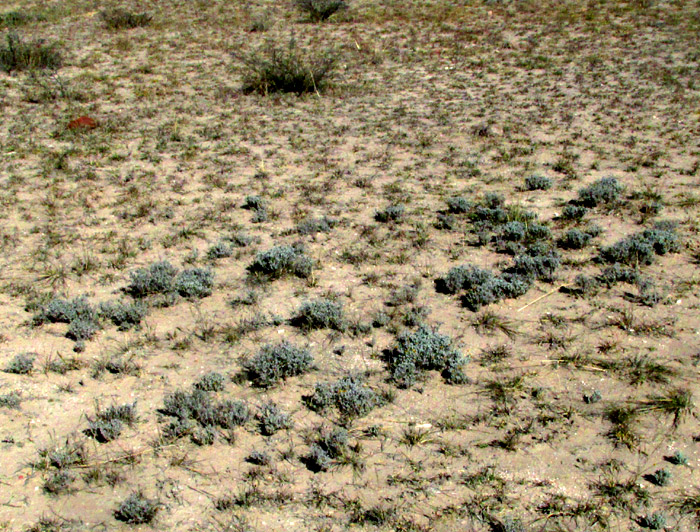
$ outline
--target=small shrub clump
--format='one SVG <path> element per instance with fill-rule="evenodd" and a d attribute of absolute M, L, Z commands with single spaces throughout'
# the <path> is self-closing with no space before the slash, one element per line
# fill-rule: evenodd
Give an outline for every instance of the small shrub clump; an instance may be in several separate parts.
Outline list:
<path fill-rule="evenodd" d="M 35 355 L 22 353 L 17 355 L 4 367 L 3 372 L 8 373 L 22 375 L 26 375 L 32 372 L 35 359 Z"/>
<path fill-rule="evenodd" d="M 68 323 L 69 327 L 65 336 L 80 343 L 93 337 L 100 328 L 98 317 L 98 313 L 90 304 L 85 296 L 81 296 L 71 300 L 67 300 L 59 298 L 53 299 L 36 314 L 33 319 L 34 323 L 38 325 L 49 322 L 52 323 Z"/>
<path fill-rule="evenodd" d="M 25 25 L 36 20 L 44 20 L 40 15 L 30 13 L 25 10 L 13 10 L 0 13 L 0 27 L 15 27 Z"/>
<path fill-rule="evenodd" d="M 421 326 L 417 331 L 411 333 L 407 332 L 401 334 L 397 337 L 395 346 L 388 352 L 387 361 L 392 380 L 401 388 L 408 388 L 416 382 L 420 372 L 432 370 L 440 371 L 446 382 L 453 384 L 459 384 L 467 382 L 467 378 L 462 369 L 469 359 L 462 355 L 453 347 L 451 338 L 425 326 Z"/>
<path fill-rule="evenodd" d="M 70 300 L 58 298 L 52 300 L 45 306 L 41 310 L 34 318 L 34 324 L 53 323 L 70 323 L 79 319 L 90 321 L 95 321 L 96 317 L 96 313 L 84 295 Z"/>
<path fill-rule="evenodd" d="M 113 302 L 107 302 L 99 304 L 98 313 L 101 318 L 106 319 L 110 321 L 117 326 L 119 331 L 125 331 L 139 326 L 142 320 L 146 315 L 148 310 L 146 306 L 140 302 L 131 303 Z"/>
<path fill-rule="evenodd" d="M 650 530 L 661 530 L 665 528 L 667 522 L 666 517 L 663 513 L 655 512 L 650 515 L 645 515 L 639 518 L 637 522 L 641 527 L 646 528 Z"/>
<path fill-rule="evenodd" d="M 106 10 L 101 12 L 100 15 L 105 24 L 106 27 L 113 30 L 130 29 L 146 26 L 150 24 L 153 17 L 146 13 L 136 14 L 120 8 Z"/>
<path fill-rule="evenodd" d="M 281 246 L 276 246 L 266 251 L 258 253 L 253 261 L 247 268 L 250 273 L 254 275 L 263 276 L 269 279 L 276 279 L 288 275 L 293 275 L 302 278 L 310 278 L 314 265 L 313 259 L 307 256 L 302 248 L 291 246 L 283 245 Z"/>
<path fill-rule="evenodd" d="M 380 211 L 376 211 L 374 215 L 374 219 L 378 222 L 382 223 L 395 222 L 397 223 L 401 221 L 404 215 L 405 211 L 405 207 L 402 205 L 391 205 Z"/>
<path fill-rule="evenodd" d="M 566 232 L 557 242 L 557 246 L 563 249 L 579 250 L 584 248 L 590 243 L 592 236 L 585 232 L 578 229 L 573 229 Z"/>
<path fill-rule="evenodd" d="M 125 292 L 136 299 L 140 299 L 155 294 L 165 294 L 173 291 L 173 283 L 178 271 L 167 261 L 161 261 L 153 264 L 147 268 L 140 268 L 131 273 L 131 277 L 130 284 L 126 287 Z"/>
<path fill-rule="evenodd" d="M 312 93 L 323 90 L 336 64 L 336 59 L 334 54 L 328 51 L 313 54 L 300 52 L 295 40 L 291 39 L 287 46 L 280 46 L 271 41 L 261 49 L 239 58 L 244 63 L 243 80 L 243 91 L 247 93 L 257 92 L 264 95 L 276 92 L 303 94 Z"/>
<path fill-rule="evenodd" d="M 284 412 L 274 403 L 269 402 L 262 405 L 259 411 L 256 415 L 256 419 L 258 423 L 258 429 L 260 433 L 265 436 L 270 436 L 281 430 L 285 430 L 291 428 L 293 424 L 290 415 Z"/>
<path fill-rule="evenodd" d="M 132 404 L 114 405 L 104 410 L 97 410 L 95 417 L 87 417 L 88 423 L 88 429 L 85 430 L 85 434 L 95 439 L 101 443 L 105 443 L 114 440 L 120 436 L 123 428 L 123 424 L 132 425 L 136 422 L 137 418 L 136 413 L 136 402 Z"/>
<path fill-rule="evenodd" d="M 314 472 L 327 471 L 333 464 L 333 462 L 338 460 L 350 452 L 349 445 L 349 436 L 347 430 L 340 428 L 336 428 L 330 431 L 327 427 L 322 427 L 319 436 L 310 444 L 309 454 L 305 457 L 304 461 L 309 469 Z"/>
<path fill-rule="evenodd" d="M 564 207 L 560 216 L 561 219 L 571 221 L 580 221 L 586 214 L 590 210 L 586 207 L 581 205 L 569 204 Z"/>
<path fill-rule="evenodd" d="M 523 254 L 516 256 L 513 265 L 507 270 L 517 275 L 522 279 L 552 281 L 554 273 L 561 263 L 561 260 L 557 252 L 553 250 L 543 249 L 539 247 L 531 247 Z"/>
<path fill-rule="evenodd" d="M 324 216 L 320 218 L 312 218 L 301 221 L 296 227 L 296 232 L 301 235 L 313 235 L 317 233 L 326 233 L 331 231 L 338 223 L 336 220 Z"/>
<path fill-rule="evenodd" d="M 521 275 L 507 273 L 499 277 L 488 270 L 469 265 L 453 267 L 445 276 L 435 281 L 437 291 L 442 293 L 453 294 L 463 291 L 462 300 L 463 305 L 473 311 L 477 311 L 483 306 L 508 298 L 518 298 L 529 290 L 531 283 L 530 277 Z"/>
<path fill-rule="evenodd" d="M 590 208 L 596 207 L 602 204 L 608 205 L 617 201 L 625 188 L 613 177 L 608 177 L 599 180 L 586 187 L 579 190 L 577 203 L 585 207 Z"/>
<path fill-rule="evenodd" d="M 452 197 L 447 200 L 448 209 L 450 214 L 463 214 L 469 212 L 473 207 L 473 203 L 463 197 L 455 196 L 457 197 Z"/>
<path fill-rule="evenodd" d="M 99 330 L 100 328 L 99 324 L 95 321 L 89 319 L 80 318 L 72 320 L 66 333 L 66 337 L 75 341 L 80 342 L 91 339 Z"/>
<path fill-rule="evenodd" d="M 640 265 L 647 265 L 652 263 L 655 255 L 664 255 L 671 252 L 677 252 L 680 247 L 677 236 L 673 228 L 665 225 L 659 225 L 654 228 L 649 229 L 621 240 L 610 246 L 601 248 L 598 258 L 600 262 L 612 264 L 623 264 L 635 266 Z"/>
<path fill-rule="evenodd" d="M 347 0 L 296 0 L 295 2 L 297 6 L 307 14 L 312 22 L 320 22 L 328 19 L 333 15 L 348 8 Z"/>
<path fill-rule="evenodd" d="M 233 253 L 231 243 L 222 240 L 214 244 L 207 250 L 206 254 L 206 258 L 212 261 L 223 258 L 231 257 Z"/>
<path fill-rule="evenodd" d="M 248 376 L 256 386 L 269 387 L 289 377 L 300 375 L 307 372 L 312 368 L 313 357 L 307 348 L 299 348 L 286 341 L 276 344 L 265 345 L 256 355 L 246 362 L 244 366 Z"/>
<path fill-rule="evenodd" d="M 173 283 L 173 288 L 180 296 L 188 298 L 202 298 L 207 297 L 212 294 L 214 278 L 212 270 L 200 268 L 194 268 L 182 271 L 175 279 Z"/>
<path fill-rule="evenodd" d="M 382 396 L 365 386 L 363 380 L 353 374 L 332 383 L 318 383 L 312 395 L 304 398 L 308 407 L 317 412 L 324 412 L 331 408 L 336 408 L 340 414 L 342 419 L 347 421 L 367 414 L 374 408 L 383 404 Z"/>
<path fill-rule="evenodd" d="M 8 394 L 0 394 L 0 408 L 18 409 L 20 405 L 21 401 L 21 397 L 19 393 L 15 392 L 12 392 Z"/>
<path fill-rule="evenodd" d="M 251 195 L 246 197 L 242 208 L 253 211 L 255 213 L 252 219 L 252 223 L 261 223 L 268 220 L 267 202 L 262 197 L 255 195 Z"/>
<path fill-rule="evenodd" d="M 196 439 L 201 439 L 201 431 L 195 430 L 197 424 L 203 429 L 209 429 L 213 434 L 213 429 L 218 426 L 227 430 L 247 423 L 251 415 L 247 404 L 241 401 L 226 400 L 219 402 L 214 402 L 208 392 L 196 387 L 191 391 L 178 390 L 164 398 L 163 406 L 160 411 L 164 414 L 176 418 L 164 431 L 166 438 L 176 439 L 190 433 Z"/>
<path fill-rule="evenodd" d="M 160 508 L 160 504 L 156 501 L 146 498 L 141 492 L 134 492 L 125 499 L 114 512 L 114 517 L 118 520 L 130 524 L 146 524 L 152 522 Z"/>
<path fill-rule="evenodd" d="M 8 33 L 6 37 L 6 45 L 0 47 L 0 69 L 8 73 L 15 71 L 46 69 L 57 69 L 61 67 L 62 63 L 62 58 L 56 44 L 47 44 L 42 40 L 36 40 L 29 42 L 23 42 L 17 34 L 13 33 Z"/>
<path fill-rule="evenodd" d="M 540 175 L 535 174 L 535 175 L 530 176 L 525 179 L 525 188 L 529 191 L 548 190 L 552 187 L 553 183 L 552 179 L 548 177 Z"/>
<path fill-rule="evenodd" d="M 197 381 L 192 385 L 195 389 L 207 392 L 214 392 L 223 391 L 226 379 L 222 374 L 216 372 L 210 372 L 205 374 Z"/>
<path fill-rule="evenodd" d="M 305 330 L 323 329 L 325 328 L 339 330 L 341 331 L 345 329 L 345 321 L 343 315 L 343 308 L 341 303 L 326 299 L 319 299 L 312 301 L 303 303 L 295 315 L 291 320 L 292 325 Z"/>

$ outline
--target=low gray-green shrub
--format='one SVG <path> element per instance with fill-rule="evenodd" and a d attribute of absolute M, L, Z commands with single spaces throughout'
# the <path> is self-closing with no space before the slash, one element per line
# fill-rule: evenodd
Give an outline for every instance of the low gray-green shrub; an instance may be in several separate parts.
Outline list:
<path fill-rule="evenodd" d="M 140 492 L 134 492 L 125 499 L 114 512 L 114 517 L 118 520 L 130 524 L 147 524 L 152 522 L 161 506 L 157 501 L 147 498 Z"/>
<path fill-rule="evenodd" d="M 207 392 L 215 392 L 223 390 L 227 378 L 217 372 L 210 372 L 205 374 L 197 381 L 193 384 L 193 388 Z"/>
<path fill-rule="evenodd" d="M 313 235 L 317 233 L 325 233 L 329 232 L 337 225 L 338 221 L 324 216 L 320 218 L 312 218 L 306 219 L 298 223 L 295 230 L 299 235 Z"/>
<path fill-rule="evenodd" d="M 469 265 L 451 268 L 444 277 L 436 279 L 435 284 L 437 292 L 451 294 L 462 293 L 461 299 L 463 305 L 473 311 L 477 311 L 483 306 L 508 298 L 516 298 L 526 293 L 530 288 L 532 281 L 531 277 L 517 273 L 506 273 L 499 276 L 488 270 Z"/>
<path fill-rule="evenodd" d="M 311 409 L 317 412 L 323 412 L 332 408 L 336 408 L 344 422 L 363 416 L 384 403 L 382 396 L 366 386 L 361 378 L 355 375 L 349 375 L 331 383 L 317 383 L 313 395 L 303 397 L 306 405 Z"/>
<path fill-rule="evenodd" d="M 413 385 L 421 372 L 432 370 L 440 371 L 443 377 L 448 383 L 459 384 L 467 382 L 467 378 L 462 368 L 470 360 L 453 347 L 453 341 L 449 336 L 440 334 L 435 330 L 423 325 L 414 332 L 405 332 L 399 335 L 393 348 L 387 352 L 386 359 L 392 380 L 401 388 L 407 388 Z"/>
<path fill-rule="evenodd" d="M 586 207 L 581 205 L 570 204 L 563 207 L 560 217 L 561 219 L 571 221 L 578 221 L 582 219 L 586 214 L 590 210 Z"/>
<path fill-rule="evenodd" d="M 173 283 L 178 271 L 167 261 L 161 261 L 153 264 L 147 268 L 140 268 L 130 274 L 130 284 L 126 287 L 125 292 L 133 297 L 137 299 L 144 298 L 150 295 L 169 293 L 173 291 Z"/>
<path fill-rule="evenodd" d="M 113 30 L 130 29 L 146 26 L 150 24 L 152 20 L 152 16 L 146 13 L 133 13 L 124 9 L 118 8 L 112 8 L 101 12 L 100 15 L 106 27 Z"/>
<path fill-rule="evenodd" d="M 19 393 L 15 392 L 13 392 L 6 394 L 0 394 L 0 408 L 4 407 L 5 408 L 15 409 L 19 408 L 21 401 L 21 397 Z"/>
<path fill-rule="evenodd" d="M 402 205 L 389 205 L 385 209 L 375 212 L 374 217 L 375 220 L 381 223 L 396 222 L 400 222 L 404 215 L 405 211 L 405 207 Z"/>
<path fill-rule="evenodd" d="M 275 403 L 269 402 L 262 405 L 259 411 L 256 415 L 256 419 L 258 423 L 258 429 L 261 434 L 265 436 L 269 436 L 274 434 L 280 430 L 285 430 L 292 427 L 292 423 L 291 416 L 279 409 L 279 408 Z"/>
<path fill-rule="evenodd" d="M 253 357 L 244 363 L 244 367 L 249 379 L 257 386 L 264 387 L 269 387 L 289 377 L 300 375 L 307 372 L 312 368 L 313 358 L 308 349 L 297 347 L 286 341 L 275 344 L 266 345 Z"/>
<path fill-rule="evenodd" d="M 550 249 L 535 247 L 531 247 L 524 253 L 515 257 L 513 265 L 506 270 L 525 279 L 551 281 L 555 272 L 561 264 L 561 260 L 557 252 Z"/>
<path fill-rule="evenodd" d="M 130 426 L 135 423 L 137 419 L 136 412 L 136 402 L 131 404 L 115 405 L 111 406 L 104 410 L 98 410 L 94 416 L 86 416 L 88 421 L 88 429 L 85 430 L 85 434 L 95 439 L 102 444 L 113 440 L 119 437 L 122 431 L 124 423 Z"/>
<path fill-rule="evenodd" d="M 50 495 L 56 495 L 68 492 L 76 478 L 72 473 L 62 470 L 52 471 L 44 483 L 43 490 Z"/>
<path fill-rule="evenodd" d="M 625 188 L 613 177 L 608 177 L 596 181 L 587 187 L 583 188 L 578 191 L 578 198 L 577 202 L 584 207 L 592 208 L 604 204 L 608 205 L 617 201 Z"/>
<path fill-rule="evenodd" d="M 304 253 L 303 248 L 292 246 L 282 245 L 284 246 L 276 246 L 266 251 L 258 253 L 253 261 L 247 268 L 250 273 L 254 275 L 262 276 L 269 279 L 276 279 L 286 275 L 293 275 L 302 278 L 308 278 L 312 273 L 314 265 L 314 261 Z"/>
<path fill-rule="evenodd" d="M 32 372 L 36 355 L 29 353 L 21 353 L 16 355 L 8 363 L 3 370 L 6 373 L 22 375 L 26 375 Z"/>
<path fill-rule="evenodd" d="M 525 187 L 528 191 L 547 190 L 551 188 L 553 184 L 553 180 L 548 177 L 536 174 L 530 176 L 525 179 Z"/>
<path fill-rule="evenodd" d="M 327 471 L 332 465 L 334 461 L 339 459 L 349 452 L 349 436 L 347 430 L 340 428 L 336 428 L 331 430 L 326 427 L 322 427 L 319 431 L 319 436 L 311 443 L 308 455 L 304 459 L 306 466 L 313 472 Z"/>
<path fill-rule="evenodd" d="M 615 264 L 624 264 L 633 266 L 640 265 L 647 265 L 653 262 L 655 255 L 664 255 L 671 252 L 677 252 L 680 247 L 677 236 L 672 226 L 663 224 L 621 240 L 610 246 L 601 248 L 598 258 L 600 262 Z"/>
<path fill-rule="evenodd" d="M 250 418 L 251 414 L 248 405 L 242 401 L 224 400 L 220 402 L 214 402 L 208 392 L 194 387 L 192 391 L 177 390 L 164 398 L 163 406 L 160 411 L 164 414 L 177 418 L 177 422 L 172 423 L 168 429 L 171 435 L 184 435 L 193 429 L 192 421 L 204 428 L 218 426 L 225 429 L 230 429 L 245 424 Z"/>
<path fill-rule="evenodd" d="M 104 302 L 99 305 L 98 309 L 98 313 L 101 318 L 106 319 L 110 321 L 117 326 L 120 331 L 125 331 L 134 327 L 138 327 L 148 311 L 147 306 L 139 302 L 132 303 L 114 302 Z"/>
<path fill-rule="evenodd" d="M 233 253 L 232 246 L 229 242 L 223 240 L 214 244 L 207 250 L 206 255 L 207 259 L 211 260 L 215 260 L 232 256 Z"/>
<path fill-rule="evenodd" d="M 207 297 L 212 294 L 214 281 L 214 276 L 211 270 L 200 268 L 185 269 L 174 279 L 173 288 L 180 296 L 188 298 L 202 298 Z"/>
<path fill-rule="evenodd" d="M 48 304 L 42 307 L 38 314 L 34 316 L 33 320 L 35 324 L 40 324 L 48 322 L 53 323 L 70 323 L 75 320 L 80 319 L 91 321 L 95 321 L 97 317 L 96 312 L 84 295 L 70 300 L 59 298 L 52 299 Z"/>
<path fill-rule="evenodd" d="M 295 315 L 290 321 L 292 325 L 305 330 L 321 329 L 325 328 L 343 331 L 346 325 L 343 313 L 342 303 L 326 299 L 318 299 L 313 301 L 303 303 Z"/>
<path fill-rule="evenodd" d="M 461 214 L 469 212 L 473 207 L 473 203 L 463 197 L 457 196 L 450 198 L 446 200 L 449 212 L 449 213 L 456 214 Z"/>
<path fill-rule="evenodd" d="M 66 333 L 66 337 L 75 341 L 80 342 L 91 339 L 100 329 L 98 322 L 87 319 L 79 318 L 70 322 L 69 327 Z"/>

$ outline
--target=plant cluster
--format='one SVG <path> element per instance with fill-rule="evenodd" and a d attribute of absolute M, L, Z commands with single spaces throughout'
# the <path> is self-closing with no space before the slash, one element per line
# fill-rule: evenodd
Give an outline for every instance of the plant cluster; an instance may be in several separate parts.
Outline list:
<path fill-rule="evenodd" d="M 213 443 L 216 427 L 230 429 L 245 424 L 251 417 L 249 407 L 243 401 L 225 400 L 218 402 L 214 401 L 209 393 L 202 389 L 194 387 L 191 391 L 178 390 L 165 397 L 161 413 L 176 418 L 165 428 L 164 435 L 167 439 L 176 439 L 188 434 L 195 443 L 202 444 L 208 444 Z"/>
<path fill-rule="evenodd" d="M 43 69 L 59 69 L 62 65 L 62 58 L 57 46 L 55 43 L 46 43 L 42 40 L 36 40 L 28 42 L 24 42 L 16 33 L 8 33 L 6 37 L 6 45 L 0 47 L 0 69 L 6 72 Z"/>
<path fill-rule="evenodd" d="M 597 180 L 587 187 L 582 188 L 578 192 L 578 198 L 575 204 L 588 208 L 593 208 L 602 205 L 610 205 L 618 201 L 620 196 L 624 190 L 624 186 L 620 184 L 616 178 L 610 177 Z"/>
<path fill-rule="evenodd" d="M 251 274 L 269 279 L 276 279 L 288 275 L 293 275 L 302 278 L 309 278 L 314 268 L 314 261 L 307 255 L 302 247 L 296 246 L 281 245 L 257 254 L 254 260 L 247 268 Z"/>
<path fill-rule="evenodd" d="M 308 349 L 297 347 L 286 341 L 275 344 L 266 345 L 253 357 L 244 363 L 244 368 L 248 377 L 256 386 L 269 387 L 284 379 L 306 373 L 312 368 L 313 358 Z"/>
<path fill-rule="evenodd" d="M 588 245 L 592 239 L 599 235 L 601 231 L 599 227 L 594 225 L 595 226 L 590 226 L 582 230 L 575 228 L 568 231 L 557 241 L 557 246 L 563 249 L 572 250 L 577 250 L 582 249 Z"/>
<path fill-rule="evenodd" d="M 98 313 L 100 317 L 108 320 L 118 327 L 118 330 L 123 331 L 139 326 L 142 320 L 146 315 L 148 311 L 147 306 L 140 302 L 129 303 L 127 302 L 106 302 L 100 304 L 98 308 Z"/>
<path fill-rule="evenodd" d="M 343 308 L 341 303 L 327 299 L 318 299 L 311 301 L 302 303 L 295 316 L 290 320 L 291 324 L 304 330 L 325 329 L 333 329 L 341 331 L 345 329 L 346 324 L 343 314 Z"/>
<path fill-rule="evenodd" d="M 119 437 L 123 429 L 124 424 L 131 426 L 137 421 L 136 410 L 136 402 L 130 404 L 114 405 L 104 410 L 98 410 L 94 417 L 86 416 L 88 421 L 88 427 L 84 433 L 101 443 L 105 443 L 114 440 Z"/>
<path fill-rule="evenodd" d="M 383 397 L 366 386 L 361 378 L 355 375 L 349 375 L 331 383 L 317 383 L 313 394 L 304 398 L 305 402 L 309 408 L 317 412 L 324 412 L 332 408 L 336 408 L 342 419 L 346 421 L 366 415 L 373 409 L 384 404 Z"/>
<path fill-rule="evenodd" d="M 270 41 L 262 48 L 239 58 L 243 63 L 243 91 L 247 93 L 256 92 L 264 95 L 276 92 L 301 94 L 318 92 L 324 89 L 337 61 L 335 55 L 329 51 L 319 51 L 314 54 L 301 52 L 296 43 L 293 37 L 285 47 Z"/>
<path fill-rule="evenodd" d="M 21 395 L 17 392 L 12 392 L 5 394 L 0 394 L 0 408 L 18 409 L 20 405 L 21 401 Z"/>
<path fill-rule="evenodd" d="M 201 268 L 186 269 L 179 273 L 168 261 L 159 261 L 146 268 L 140 268 L 130 274 L 130 284 L 123 290 L 135 299 L 142 299 L 157 294 L 173 297 L 177 295 L 188 298 L 203 298 L 211 295 L 213 288 L 213 273 L 209 270 Z"/>
<path fill-rule="evenodd" d="M 267 202 L 262 197 L 255 195 L 251 195 L 246 197 L 242 208 L 255 212 L 251 223 L 261 223 L 267 221 L 269 216 L 267 208 Z"/>
<path fill-rule="evenodd" d="M 653 263 L 655 255 L 664 255 L 668 253 L 679 251 L 680 245 L 673 224 L 661 223 L 652 228 L 623 239 L 612 245 L 601 248 L 598 258 L 600 262 L 612 264 L 624 264 L 633 266 L 646 265 Z"/>
<path fill-rule="evenodd" d="M 469 360 L 453 347 L 453 341 L 449 336 L 440 334 L 424 325 L 414 332 L 405 332 L 399 335 L 393 348 L 388 351 L 386 358 L 392 380 L 401 388 L 407 388 L 413 385 L 422 371 L 439 370 L 446 382 L 453 384 L 462 384 L 468 380 L 462 368 Z"/>
<path fill-rule="evenodd" d="M 100 15 L 106 27 L 113 30 L 130 29 L 146 26 L 150 24 L 152 20 L 152 16 L 146 13 L 135 13 L 119 8 L 113 8 L 101 12 Z"/>
<path fill-rule="evenodd" d="M 349 436 L 347 430 L 340 428 L 335 428 L 331 430 L 325 427 L 322 427 L 319 435 L 310 445 L 309 453 L 304 460 L 308 468 L 312 471 L 316 472 L 327 471 L 333 464 L 333 463 L 349 453 Z"/>
<path fill-rule="evenodd" d="M 462 301 L 463 305 L 473 311 L 477 311 L 483 306 L 508 298 L 516 298 L 526 293 L 530 287 L 533 279 L 528 275 L 523 275 L 517 270 L 515 274 L 507 272 L 499 276 L 488 270 L 469 265 L 464 265 L 451 268 L 445 276 L 435 281 L 437 291 L 446 294 L 462 293 Z M 519 270 L 525 270 L 525 273 L 532 273 L 527 268 L 535 268 L 544 269 L 544 264 L 538 264 L 535 257 L 535 265 L 527 264 L 524 259 L 518 259 Z"/>
<path fill-rule="evenodd" d="M 385 209 L 375 212 L 374 219 L 378 222 L 383 223 L 387 223 L 392 222 L 397 223 L 401 221 L 404 215 L 405 211 L 405 207 L 402 205 L 388 205 Z"/>
<path fill-rule="evenodd" d="M 510 283 L 512 286 L 512 280 L 514 275 L 518 283 L 524 283 L 517 286 L 522 290 L 528 282 L 530 283 L 536 279 L 550 282 L 553 280 L 555 272 L 561 264 L 561 260 L 559 255 L 556 251 L 545 246 L 536 245 L 527 249 L 526 252 L 516 256 L 512 265 L 506 269 L 506 274 L 511 274 Z M 519 296 L 526 292 L 519 293 L 516 289 Z M 506 296 L 509 297 L 519 297 L 517 296 Z"/>
<path fill-rule="evenodd" d="M 118 520 L 130 524 L 144 524 L 151 523 L 155 517 L 161 506 L 157 501 L 147 498 L 140 492 L 134 492 L 129 495 L 119 506 L 114 512 L 114 517 Z"/>
<path fill-rule="evenodd" d="M 525 188 L 529 191 L 548 190 L 552 187 L 553 183 L 552 179 L 548 177 L 536 174 L 530 176 L 525 179 Z"/>
<path fill-rule="evenodd" d="M 285 430 L 292 427 L 293 423 L 290 415 L 284 412 L 273 402 L 267 402 L 261 406 L 256 416 L 259 433 L 265 436 L 270 436 L 281 430 Z"/>
<path fill-rule="evenodd" d="M 225 385 L 226 379 L 223 375 L 217 372 L 209 372 L 201 376 L 200 379 L 193 384 L 193 388 L 199 390 L 206 392 L 215 392 L 222 391 Z"/>
<path fill-rule="evenodd" d="M 335 14 L 348 8 L 347 0 L 295 0 L 296 5 L 307 14 L 312 22 L 321 22 L 326 20 Z"/>
<path fill-rule="evenodd" d="M 338 223 L 338 221 L 324 216 L 319 218 L 310 218 L 303 220 L 297 224 L 295 231 L 301 235 L 313 235 L 317 233 L 326 233 L 331 231 Z"/>
<path fill-rule="evenodd" d="M 6 373 L 22 375 L 26 375 L 32 372 L 36 356 L 31 353 L 21 353 L 16 355 L 10 360 L 3 370 Z"/>

